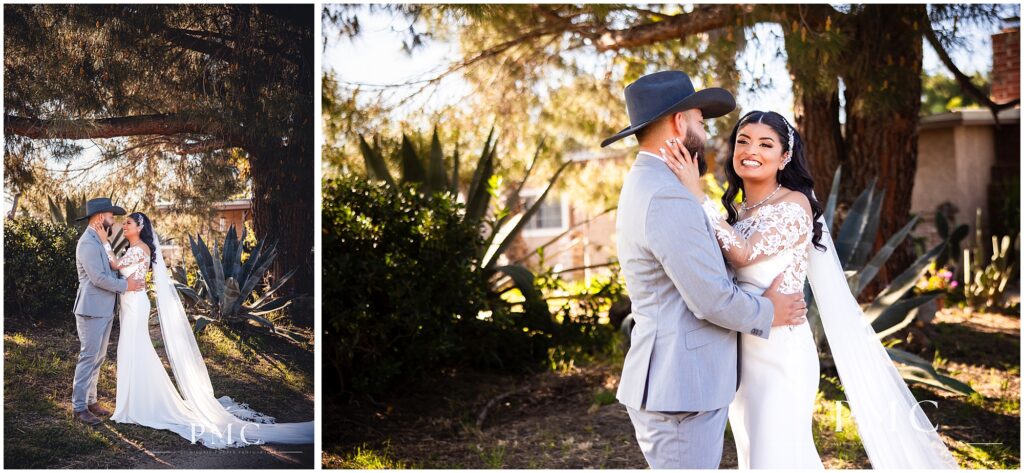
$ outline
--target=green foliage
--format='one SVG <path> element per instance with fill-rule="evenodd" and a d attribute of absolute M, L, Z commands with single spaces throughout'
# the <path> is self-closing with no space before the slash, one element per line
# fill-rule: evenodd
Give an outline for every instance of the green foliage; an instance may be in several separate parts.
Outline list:
<path fill-rule="evenodd" d="M 534 274 L 522 265 L 497 266 L 499 259 L 526 226 L 530 218 L 535 214 L 570 162 L 563 163 L 549 179 L 544 190 L 530 207 L 522 208 L 520 194 L 541 156 L 544 146 L 543 141 L 537 147 L 531 164 L 522 180 L 510 188 L 503 206 L 493 206 L 491 202 L 499 196 L 501 179 L 494 174 L 497 146 L 492 128 L 485 142 L 466 193 L 466 206 L 463 219 L 469 224 L 479 226 L 479 234 L 486 235 L 485 243 L 478 247 L 481 253 L 475 254 L 481 277 L 492 283 L 489 299 L 495 300 L 512 287 L 517 288 L 526 298 L 525 304 L 529 307 L 541 306 L 540 294 L 534 288 Z M 461 185 L 459 151 L 456 146 L 451 158 L 446 158 L 435 126 L 427 153 L 420 153 L 408 135 L 403 134 L 399 149 L 390 153 L 400 164 L 400 179 L 392 177 L 385 154 L 360 136 L 360 148 L 369 177 L 392 186 L 399 182 L 411 186 L 428 195 L 444 194 L 459 195 Z M 509 281 L 513 284 L 502 289 L 503 283 Z M 451 170 L 447 170 L 447 162 L 451 162 Z"/>
<path fill-rule="evenodd" d="M 246 232 L 239 238 L 232 224 L 221 247 L 214 243 L 212 250 L 200 236 L 189 236 L 190 247 L 198 268 L 199 277 L 190 287 L 183 271 L 175 271 L 177 291 L 191 301 L 198 313 L 195 317 L 194 331 L 200 335 L 210 322 L 250 328 L 252 322 L 265 329 L 268 333 L 289 338 L 301 342 L 306 342 L 300 334 L 284 328 L 272 320 L 271 315 L 287 307 L 299 295 L 295 294 L 273 297 L 295 272 L 294 268 L 265 289 L 258 290 L 277 255 L 276 243 L 268 243 L 266 238 L 259 240 L 243 263 L 242 256 Z"/>
<path fill-rule="evenodd" d="M 487 371 L 508 372 L 563 366 L 576 357 L 592 353 L 592 345 L 610 337 L 614 330 L 597 324 L 597 300 L 586 310 L 572 310 L 554 318 L 533 274 L 520 265 L 508 265 L 487 269 L 480 263 L 487 241 L 480 233 L 479 223 L 466 218 L 467 209 L 449 191 L 426 195 L 417 183 L 371 182 L 353 174 L 327 181 L 324 190 L 323 223 L 323 299 L 332 302 L 324 307 L 325 358 L 334 368 L 327 381 L 348 393 L 382 393 L 403 379 L 429 374 L 443 368 L 469 366 Z M 599 297 L 618 292 L 622 289 L 606 289 Z"/>
<path fill-rule="evenodd" d="M 961 108 L 979 108 L 983 105 L 970 95 L 964 93 L 962 88 L 953 77 L 945 73 L 929 74 L 922 72 L 922 99 L 921 114 L 926 115 L 931 115 L 943 113 Z M 976 71 L 971 79 L 987 96 L 991 85 L 987 75 Z"/>
<path fill-rule="evenodd" d="M 424 196 L 408 185 L 391 186 L 368 182 L 359 176 L 348 175 L 325 183 L 323 194 L 323 300 L 331 302 L 324 305 L 325 360 L 333 366 L 333 381 L 340 384 L 343 391 L 380 393 L 400 379 L 461 360 L 473 360 L 463 355 L 477 343 L 492 343 L 466 337 L 470 325 L 478 325 L 477 314 L 484 306 L 484 291 L 475 258 L 482 241 L 475 226 L 462 220 L 463 207 L 448 195 Z"/>
<path fill-rule="evenodd" d="M 835 239 L 838 257 L 847 275 L 847 281 L 854 296 L 858 296 L 875 277 L 898 246 L 902 244 L 917 221 L 916 216 L 887 240 L 885 244 L 874 256 L 869 255 L 877 237 L 884 191 L 877 192 L 873 183 L 858 196 L 843 222 Z M 939 294 L 916 296 L 912 293 L 916 283 L 944 250 L 947 245 L 945 241 L 928 251 L 892 280 L 864 309 L 864 314 L 880 338 L 896 333 L 914 321 L 921 306 L 937 298 Z M 973 392 L 968 385 L 937 372 L 930 363 L 912 354 L 891 347 L 887 349 L 893 359 L 903 364 L 899 369 L 905 380 L 928 384 L 961 394 Z M 809 310 L 808 316 L 820 348 L 824 340 L 819 311 L 809 286 L 804 289 Z M 842 168 L 838 168 L 824 213 L 827 225 L 832 226 Z"/>
<path fill-rule="evenodd" d="M 1019 252 L 1019 234 L 1013 238 L 1009 236 L 998 237 L 994 235 L 991 238 L 992 253 L 987 264 L 983 264 L 983 256 L 984 242 L 981 230 L 981 210 L 978 208 L 976 222 L 976 239 L 973 251 L 964 250 L 964 292 L 968 306 L 977 310 L 992 309 L 998 307 L 1002 302 L 1008 284 L 1014 275 L 1016 256 Z"/>
<path fill-rule="evenodd" d="M 550 350 L 549 361 L 552 369 L 561 370 L 571 368 L 576 361 L 589 360 L 599 355 L 607 355 L 614 347 L 616 327 L 610 317 L 610 311 L 615 304 L 626 299 L 626 288 L 617 263 L 610 265 L 610 275 L 592 277 L 589 282 L 564 280 L 563 273 L 556 272 L 550 268 L 538 276 L 538 286 L 547 296 L 546 302 L 558 322 L 558 343 Z M 540 266 L 545 267 L 542 252 Z"/>
<path fill-rule="evenodd" d="M 76 250 L 79 233 L 74 227 L 23 216 L 5 221 L 4 230 L 4 304 L 5 319 L 9 321 L 64 320 L 73 320 L 73 306 L 77 292 L 78 280 L 76 265 Z"/>

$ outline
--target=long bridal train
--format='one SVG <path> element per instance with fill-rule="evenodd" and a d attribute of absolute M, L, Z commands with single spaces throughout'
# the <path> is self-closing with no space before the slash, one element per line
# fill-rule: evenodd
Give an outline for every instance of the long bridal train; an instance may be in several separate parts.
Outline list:
<path fill-rule="evenodd" d="M 207 369 L 180 298 L 170 278 L 160 250 L 159 238 L 154 234 L 155 242 L 152 280 L 155 290 L 158 317 L 165 349 L 177 386 L 168 375 L 153 346 L 148 333 L 149 299 L 144 291 L 122 295 L 121 326 L 118 349 L 116 405 L 112 420 L 123 423 L 131 423 L 172 431 L 194 443 L 200 443 L 209 448 L 241 447 L 262 443 L 313 444 L 314 421 L 295 423 L 274 423 L 274 418 L 260 414 L 226 396 L 216 399 Z M 128 275 L 141 271 L 144 276 L 149 260 L 140 248 L 131 248 L 122 260 L 122 273 Z"/>

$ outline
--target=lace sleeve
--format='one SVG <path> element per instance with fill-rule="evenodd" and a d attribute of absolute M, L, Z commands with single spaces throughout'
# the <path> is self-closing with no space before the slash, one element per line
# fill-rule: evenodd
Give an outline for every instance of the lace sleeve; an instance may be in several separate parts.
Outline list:
<path fill-rule="evenodd" d="M 119 265 L 123 267 L 142 262 L 144 261 L 144 255 L 142 250 L 138 247 L 130 247 L 118 261 Z"/>
<path fill-rule="evenodd" d="M 749 235 L 745 237 L 730 225 L 708 198 L 703 206 L 706 215 L 714 227 L 716 236 L 726 258 L 735 267 L 743 267 L 757 262 L 764 258 L 777 254 L 787 249 L 799 247 L 807 243 L 811 226 L 810 216 L 799 204 L 792 202 L 784 202 L 768 205 L 763 208 L 754 222 Z"/>
<path fill-rule="evenodd" d="M 132 272 L 131 277 L 143 279 L 149 267 L 149 259 L 141 247 L 130 247 L 118 262 L 121 268 L 127 268 L 133 265 L 139 264 L 139 266 Z"/>

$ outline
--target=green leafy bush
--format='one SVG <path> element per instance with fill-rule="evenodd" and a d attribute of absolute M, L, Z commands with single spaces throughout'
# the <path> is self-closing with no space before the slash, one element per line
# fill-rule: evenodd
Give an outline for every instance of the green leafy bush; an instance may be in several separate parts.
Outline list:
<path fill-rule="evenodd" d="M 6 319 L 22 321 L 53 320 L 73 320 L 72 312 L 78 285 L 75 255 L 79 233 L 75 228 L 67 225 L 43 221 L 26 216 L 5 220 L 4 239 L 4 309 Z"/>
<path fill-rule="evenodd" d="M 421 193 L 414 184 L 390 184 L 368 181 L 356 175 L 326 182 L 323 195 L 323 318 L 325 330 L 325 361 L 333 366 L 325 378 L 329 389 L 339 388 L 343 393 L 379 393 L 395 386 L 398 381 L 435 373 L 444 368 L 471 367 L 488 371 L 513 372 L 563 365 L 574 354 L 585 354 L 594 340 L 606 345 L 615 332 L 610 326 L 597 328 L 594 304 L 586 314 L 554 317 L 532 275 L 521 278 L 516 265 L 505 266 L 507 278 L 494 273 L 495 280 L 481 274 L 489 270 L 480 264 L 486 242 L 476 221 L 465 218 L 466 209 L 450 192 Z"/>
<path fill-rule="evenodd" d="M 349 392 L 381 392 L 400 378 L 458 360 L 473 341 L 464 339 L 473 331 L 467 329 L 483 307 L 484 291 L 474 258 L 483 242 L 475 224 L 463 222 L 461 205 L 448 195 L 426 196 L 405 185 L 391 186 L 368 182 L 360 177 L 347 176 L 326 182 L 323 193 L 323 316 L 326 360 L 335 368 L 326 379 Z"/>

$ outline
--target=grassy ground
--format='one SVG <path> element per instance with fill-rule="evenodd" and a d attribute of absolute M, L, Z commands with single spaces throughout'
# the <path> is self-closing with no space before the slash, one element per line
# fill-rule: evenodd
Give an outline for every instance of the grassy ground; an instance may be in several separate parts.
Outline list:
<path fill-rule="evenodd" d="M 461 372 L 449 373 L 429 383 L 402 387 L 392 398 L 339 405 L 325 401 L 323 465 L 327 468 L 646 468 L 627 413 L 614 399 L 622 359 L 612 359 L 573 369 L 567 372 L 516 376 L 501 376 Z M 927 387 L 913 387 L 916 398 L 936 400 L 939 408 L 926 411 L 964 469 L 1019 468 L 1020 442 L 1019 316 L 988 314 L 967 315 L 954 311 L 943 311 L 925 331 L 931 338 L 934 353 L 921 353 L 936 360 L 936 365 L 970 384 L 979 392 L 974 397 L 958 397 Z M 844 399 L 835 371 L 823 368 L 814 433 L 817 446 L 827 468 L 871 468 L 848 409 L 840 406 L 843 431 L 836 432 L 836 400 Z M 736 468 L 735 448 L 728 430 L 721 468 Z"/>
<path fill-rule="evenodd" d="M 13 327 L 8 322 L 4 336 L 4 468 L 67 468 L 84 469 L 119 468 L 311 468 L 314 462 L 313 445 L 256 446 L 221 450 L 206 449 L 170 432 L 106 420 L 95 428 L 73 421 L 70 405 L 71 386 L 79 344 L 74 325 Z M 225 332 L 210 326 L 199 340 L 216 394 L 230 396 L 261 412 L 275 416 L 279 422 L 309 421 L 313 416 L 313 351 L 275 339 L 248 336 L 247 341 L 257 347 L 262 355 L 242 347 Z M 116 381 L 116 343 L 119 325 L 115 322 L 107 359 L 100 378 L 99 391 L 100 402 L 113 410 Z M 150 332 L 162 356 L 159 328 L 154 326 Z"/>

